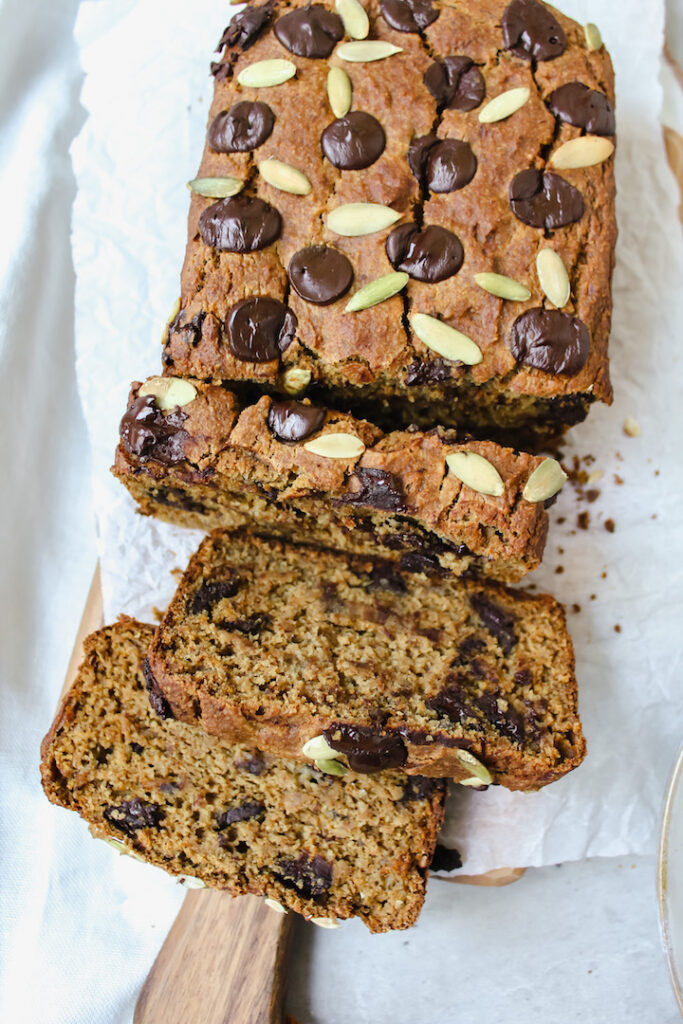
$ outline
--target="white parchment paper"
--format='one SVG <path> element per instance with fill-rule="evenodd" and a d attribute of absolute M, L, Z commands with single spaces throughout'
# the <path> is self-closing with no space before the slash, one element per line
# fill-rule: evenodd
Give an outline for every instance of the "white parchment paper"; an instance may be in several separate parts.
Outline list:
<path fill-rule="evenodd" d="M 592 456 L 586 471 L 602 473 L 595 502 L 580 502 L 569 485 L 554 508 L 545 564 L 528 582 L 551 591 L 567 605 L 576 649 L 581 711 L 590 751 L 586 762 L 573 774 L 538 794 L 512 794 L 495 787 L 483 794 L 457 791 L 450 801 L 444 841 L 461 849 L 469 874 L 504 865 L 545 865 L 577 858 L 653 852 L 665 777 L 683 733 L 683 531 L 681 527 L 683 417 L 681 376 L 683 256 L 676 210 L 677 188 L 666 163 L 658 119 L 661 103 L 658 69 L 663 27 L 663 0 L 562 0 L 563 10 L 581 21 L 598 21 L 617 71 L 619 149 L 617 157 L 619 237 L 611 353 L 616 400 L 612 408 L 597 407 L 565 444 L 565 458 Z M 164 607 L 175 587 L 169 570 L 184 564 L 201 536 L 135 516 L 132 500 L 109 473 L 129 382 L 159 371 L 161 330 L 176 298 L 185 242 L 188 198 L 184 183 L 195 174 L 201 153 L 212 84 L 207 72 L 210 53 L 234 10 L 221 0 L 107 0 L 82 3 L 76 32 L 86 77 L 82 100 L 89 117 L 72 150 L 78 186 L 73 223 L 73 251 L 77 275 L 76 336 L 79 383 L 93 445 L 94 488 L 107 619 L 124 612 L 152 621 L 152 607 Z M 642 436 L 628 438 L 621 429 L 626 415 L 639 421 Z M 577 529 L 577 514 L 588 511 L 590 528 Z"/>

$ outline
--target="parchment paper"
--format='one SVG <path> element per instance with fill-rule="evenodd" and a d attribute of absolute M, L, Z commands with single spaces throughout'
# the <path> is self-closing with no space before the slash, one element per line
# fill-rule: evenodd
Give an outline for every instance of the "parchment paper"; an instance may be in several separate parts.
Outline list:
<path fill-rule="evenodd" d="M 579 468 L 603 476 L 583 486 L 601 493 L 591 502 L 568 485 L 554 508 L 545 564 L 528 582 L 565 602 L 576 649 L 581 711 L 590 751 L 586 762 L 569 777 L 537 794 L 511 794 L 495 786 L 482 794 L 459 791 L 451 796 L 444 839 L 461 850 L 469 874 L 504 865 L 545 865 L 577 858 L 653 852 L 665 778 L 683 731 L 683 536 L 679 506 L 683 495 L 681 375 L 683 257 L 676 211 L 677 189 L 665 159 L 658 119 L 661 103 L 658 68 L 663 22 L 662 0 L 607 2 L 563 0 L 562 9 L 581 21 L 598 21 L 617 71 L 619 149 L 617 159 L 619 238 L 611 351 L 616 403 L 595 409 L 564 446 L 565 461 L 590 456 Z M 87 77 L 81 101 L 90 115 L 72 150 L 78 185 L 73 224 L 73 251 L 77 275 L 76 334 L 79 383 L 93 445 L 94 489 L 107 620 L 123 612 L 153 621 L 152 607 L 164 607 L 175 587 L 169 569 L 183 565 L 201 536 L 138 517 L 126 492 L 109 474 L 129 381 L 159 372 L 161 331 L 176 298 L 185 242 L 188 196 L 183 184 L 195 174 L 202 148 L 212 84 L 207 72 L 210 53 L 234 10 L 221 0 L 110 0 L 82 3 L 76 32 Z M 628 438 L 621 429 L 627 415 L 639 422 L 642 435 Z M 589 513 L 589 529 L 576 527 L 580 512 Z"/>

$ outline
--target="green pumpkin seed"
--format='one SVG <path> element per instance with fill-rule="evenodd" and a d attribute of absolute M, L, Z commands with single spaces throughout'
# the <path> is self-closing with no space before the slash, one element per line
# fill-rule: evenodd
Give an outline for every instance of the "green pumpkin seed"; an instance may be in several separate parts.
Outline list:
<path fill-rule="evenodd" d="M 189 381 L 175 377 L 160 377 L 156 376 L 148 379 L 140 388 L 138 394 L 144 396 L 153 395 L 158 408 L 163 411 L 167 411 L 177 407 L 182 407 L 188 404 L 197 397 L 197 390 Z"/>
<path fill-rule="evenodd" d="M 330 67 L 327 78 L 327 92 L 331 110 L 337 118 L 345 116 L 351 108 L 352 100 L 352 83 L 347 73 L 341 67 Z"/>
<path fill-rule="evenodd" d="M 242 86 L 256 88 L 272 87 L 282 84 L 291 78 L 296 74 L 296 65 L 291 61 L 284 59 L 269 59 L 256 62 L 243 69 L 238 76 L 238 81 Z"/>
<path fill-rule="evenodd" d="M 557 494 L 567 480 L 567 476 L 558 461 L 547 457 L 531 474 L 524 488 L 522 496 L 527 501 L 533 503 L 545 501 Z"/>
<path fill-rule="evenodd" d="M 321 734 L 313 737 L 304 744 L 302 748 L 302 754 L 307 758 L 314 760 L 336 759 L 338 754 L 327 742 L 324 736 Z"/>
<path fill-rule="evenodd" d="M 378 278 L 363 287 L 351 297 L 345 308 L 345 312 L 358 312 L 374 306 L 394 296 L 404 288 L 410 278 L 406 272 L 392 272 Z"/>
<path fill-rule="evenodd" d="M 363 40 L 367 37 L 369 30 L 369 20 L 366 12 L 363 6 L 356 0 L 335 0 L 335 8 L 342 20 L 346 34 L 355 40 Z"/>
<path fill-rule="evenodd" d="M 499 497 L 503 495 L 505 490 L 503 481 L 495 467 L 486 459 L 477 453 L 470 451 L 458 451 L 447 455 L 445 461 L 450 471 L 467 486 L 479 493 Z"/>
<path fill-rule="evenodd" d="M 336 433 L 329 432 L 304 443 L 303 448 L 313 454 L 327 458 L 349 460 L 358 458 L 366 448 L 363 441 L 355 435 L 340 432 Z"/>
<path fill-rule="evenodd" d="M 614 144 L 608 139 L 601 137 L 588 135 L 575 138 L 566 142 L 551 155 L 550 164 L 556 169 L 578 169 L 597 165 L 608 159 L 614 153 Z"/>
<path fill-rule="evenodd" d="M 371 62 L 383 59 L 398 53 L 403 52 L 402 48 L 388 42 L 379 40 L 364 40 L 345 43 L 337 48 L 336 55 L 341 59 L 348 62 Z"/>
<path fill-rule="evenodd" d="M 288 912 L 286 908 L 280 903 L 276 900 L 272 898 L 265 898 L 265 905 L 270 909 L 280 914 L 287 914 Z"/>
<path fill-rule="evenodd" d="M 603 46 L 603 40 L 599 28 L 593 23 L 587 23 L 584 27 L 585 38 L 587 49 L 590 51 L 595 51 L 600 50 Z"/>
<path fill-rule="evenodd" d="M 327 228 L 335 233 L 344 236 L 360 236 L 380 231 L 394 224 L 403 215 L 388 206 L 376 203 L 350 203 L 334 208 L 327 216 Z"/>
<path fill-rule="evenodd" d="M 210 198 L 225 198 L 238 194 L 244 186 L 244 181 L 240 179 L 229 177 L 202 177 L 191 180 L 187 183 L 187 187 L 192 192 L 199 195 Z"/>
<path fill-rule="evenodd" d="M 459 761 L 475 776 L 483 783 L 487 785 L 491 784 L 493 780 L 491 775 L 487 768 L 473 755 L 468 751 L 464 750 L 460 750 L 455 753 Z"/>
<path fill-rule="evenodd" d="M 482 361 L 482 354 L 475 342 L 466 335 L 440 320 L 432 316 L 421 313 L 415 313 L 409 318 L 412 329 L 417 336 L 426 346 L 445 358 L 455 362 L 461 362 L 467 365 L 476 365 Z"/>
<path fill-rule="evenodd" d="M 537 273 L 542 290 L 546 296 L 557 308 L 561 308 L 569 301 L 571 289 L 568 273 L 561 257 L 556 251 L 550 248 L 542 248 L 537 255 L 536 262 Z"/>
<path fill-rule="evenodd" d="M 347 774 L 349 769 L 339 761 L 335 759 L 318 759 L 314 761 L 316 768 L 324 773 L 339 777 L 343 777 Z"/>
<path fill-rule="evenodd" d="M 262 161 L 258 164 L 259 172 L 265 181 L 273 187 L 285 192 L 297 195 L 308 195 L 312 189 L 311 183 L 304 173 L 285 162 L 271 158 Z"/>
<path fill-rule="evenodd" d="M 283 375 L 282 384 L 283 388 L 287 394 L 293 395 L 301 393 L 307 387 L 310 382 L 312 375 L 310 370 L 304 368 L 290 367 Z"/>
<path fill-rule="evenodd" d="M 330 929 L 337 929 L 341 927 L 341 922 L 334 919 L 316 917 L 314 918 L 310 918 L 311 923 L 319 927 Z"/>
<path fill-rule="evenodd" d="M 527 301 L 532 294 L 527 287 L 521 283 L 508 277 L 494 273 L 485 272 L 474 275 L 474 280 L 481 288 L 497 297 L 512 301 Z"/>
<path fill-rule="evenodd" d="M 489 101 L 481 110 L 478 116 L 480 123 L 487 124 L 496 122 L 506 119 L 526 104 L 529 99 L 530 91 L 528 87 L 521 87 L 508 90 Z"/>

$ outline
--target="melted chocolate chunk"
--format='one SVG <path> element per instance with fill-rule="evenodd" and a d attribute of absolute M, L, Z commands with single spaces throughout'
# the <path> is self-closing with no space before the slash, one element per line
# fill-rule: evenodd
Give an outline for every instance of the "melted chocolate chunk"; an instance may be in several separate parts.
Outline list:
<path fill-rule="evenodd" d="M 522 744 L 525 738 L 524 722 L 521 716 L 509 705 L 506 711 L 501 711 L 495 694 L 486 691 L 476 701 L 485 718 L 492 723 L 499 732 L 515 743 Z"/>
<path fill-rule="evenodd" d="M 386 239 L 385 248 L 388 257 L 395 270 L 407 272 L 414 279 L 428 283 L 436 283 L 456 274 L 462 266 L 464 255 L 463 247 L 457 236 L 443 227 L 432 225 L 420 229 L 417 225 L 408 223 L 395 228 Z"/>
<path fill-rule="evenodd" d="M 443 61 L 437 61 L 430 66 L 423 76 L 423 81 L 441 109 L 454 109 L 466 112 L 475 109 L 483 101 L 486 91 L 485 81 L 479 69 L 468 56 L 459 55 L 446 57 Z"/>
<path fill-rule="evenodd" d="M 247 772 L 256 776 L 258 776 L 262 774 L 266 768 L 266 764 L 263 758 L 257 755 L 249 755 L 241 760 L 235 762 L 235 766 L 239 769 Z"/>
<path fill-rule="evenodd" d="M 410 776 L 405 780 L 403 793 L 398 802 L 403 804 L 430 799 L 435 792 L 442 791 L 445 787 L 444 781 L 440 779 L 420 776 Z"/>
<path fill-rule="evenodd" d="M 403 550 L 407 549 L 430 553 L 430 554 L 439 553 L 454 552 L 459 558 L 472 553 L 466 544 L 456 544 L 446 540 L 433 533 L 424 533 L 407 531 L 389 534 L 382 538 L 382 542 L 385 546 L 395 550 Z"/>
<path fill-rule="evenodd" d="M 275 6 L 275 0 L 267 0 L 267 2 L 259 7 L 248 7 L 234 15 L 224 32 L 216 48 L 216 52 L 222 51 L 225 46 L 239 46 L 243 52 L 250 48 L 257 40 L 272 18 Z"/>
<path fill-rule="evenodd" d="M 265 248 L 279 237 L 282 225 L 280 213 L 269 204 L 258 198 L 240 195 L 220 200 L 203 211 L 199 218 L 198 229 L 204 243 L 221 251 L 242 253 L 251 252 Z"/>
<path fill-rule="evenodd" d="M 156 503 L 165 506 L 184 510 L 204 515 L 208 514 L 208 508 L 201 502 L 197 501 L 180 488 L 172 487 L 154 489 L 151 495 L 151 500 Z"/>
<path fill-rule="evenodd" d="M 434 574 L 445 576 L 449 575 L 448 570 L 443 568 L 437 555 L 423 552 L 411 551 L 402 555 L 400 559 L 400 568 L 408 572 Z"/>
<path fill-rule="evenodd" d="M 210 62 L 210 72 L 216 82 L 224 81 L 232 78 L 234 72 L 233 65 L 233 61 L 229 59 L 225 61 Z M 237 57 L 237 54 L 232 54 L 231 57 Z"/>
<path fill-rule="evenodd" d="M 120 805 L 106 807 L 103 813 L 105 820 L 111 825 L 131 838 L 135 838 L 135 833 L 139 830 L 146 828 L 161 828 L 161 822 L 165 817 L 165 813 L 157 803 L 149 803 L 139 798 L 135 798 L 129 801 L 123 801 Z"/>
<path fill-rule="evenodd" d="M 281 352 L 289 346 L 296 332 L 297 318 L 282 302 L 273 298 L 260 296 L 245 299 L 237 303 L 229 312 L 225 324 L 228 348 L 236 358 L 246 362 L 263 363 L 278 359 Z"/>
<path fill-rule="evenodd" d="M 454 848 L 449 848 L 437 843 L 430 866 L 431 872 L 451 872 L 462 867 L 462 859 L 458 850 Z"/>
<path fill-rule="evenodd" d="M 358 467 L 355 471 L 352 478 L 360 482 L 360 490 L 350 491 L 341 496 L 340 501 L 346 504 L 357 504 L 389 511 L 406 511 L 405 499 L 400 479 L 393 473 L 377 468 Z"/>
<path fill-rule="evenodd" d="M 152 671 L 147 658 L 143 660 L 143 673 L 145 680 L 145 685 L 150 705 L 155 714 L 163 719 L 175 719 L 170 705 L 163 693 Z"/>
<path fill-rule="evenodd" d="M 590 347 L 590 337 L 586 325 L 579 319 L 553 309 L 534 308 L 526 311 L 514 321 L 508 346 L 516 360 L 534 368 L 550 373 L 572 376 L 578 373 L 586 363 Z"/>
<path fill-rule="evenodd" d="M 380 9 L 383 17 L 389 26 L 400 32 L 419 33 L 439 18 L 439 10 L 433 6 L 431 0 L 381 0 Z"/>
<path fill-rule="evenodd" d="M 449 193 L 459 190 L 469 183 L 475 175 L 477 167 L 477 160 L 469 144 L 463 141 L 454 139 L 440 139 L 432 134 L 414 139 L 409 149 L 408 160 L 410 168 L 422 187 L 436 193 Z"/>
<path fill-rule="evenodd" d="M 271 622 L 271 616 L 266 613 L 244 618 L 240 618 L 233 620 L 218 620 L 214 623 L 216 627 L 229 632 L 237 632 L 245 635 L 254 636 L 260 634 Z"/>
<path fill-rule="evenodd" d="M 135 742 L 131 742 L 131 748 L 133 752 L 139 755 L 143 753 L 144 749 L 142 745 Z M 109 754 L 114 748 L 108 748 Z"/>
<path fill-rule="evenodd" d="M 120 423 L 120 436 L 124 448 L 143 463 L 151 459 L 165 466 L 171 466 L 183 461 L 185 457 L 184 445 L 189 436 L 182 426 L 188 415 L 179 407 L 167 412 L 162 411 L 156 404 L 154 396 L 137 396 L 129 406 Z"/>
<path fill-rule="evenodd" d="M 213 151 L 220 153 L 249 152 L 263 144 L 271 134 L 275 123 L 275 116 L 268 104 L 261 102 L 241 101 L 215 116 L 208 129 L 208 144 Z"/>
<path fill-rule="evenodd" d="M 470 700 L 465 698 L 463 687 L 467 680 L 455 673 L 449 673 L 447 680 L 452 684 L 445 687 L 434 696 L 425 701 L 426 707 L 449 719 L 456 724 L 465 725 L 472 730 L 481 731 L 481 725 L 477 711 Z"/>
<path fill-rule="evenodd" d="M 452 378 L 455 365 L 439 358 L 425 362 L 417 357 L 406 367 L 405 382 L 406 386 L 440 383 Z"/>
<path fill-rule="evenodd" d="M 185 344 L 192 346 L 196 346 L 202 338 L 202 327 L 207 315 L 205 311 L 201 311 L 196 314 L 186 323 L 181 323 L 185 314 L 182 309 L 168 327 L 168 338 L 174 333 L 183 334 L 185 337 Z"/>
<path fill-rule="evenodd" d="M 305 851 L 296 860 L 280 859 L 273 873 L 281 882 L 284 886 L 297 892 L 305 899 L 319 899 L 325 894 L 332 884 L 333 876 L 333 865 L 317 854 L 311 859 Z"/>
<path fill-rule="evenodd" d="M 585 207 L 581 192 L 559 175 L 534 169 L 528 169 L 518 173 L 512 181 L 509 188 L 509 200 L 512 211 L 522 222 L 531 226 L 551 230 L 579 221 L 583 215 Z"/>
<path fill-rule="evenodd" d="M 339 17 L 318 3 L 292 11 L 280 17 L 275 24 L 274 33 L 283 46 L 295 55 L 308 58 L 328 58 L 336 43 L 344 37 L 344 25 Z"/>
<path fill-rule="evenodd" d="M 392 733 L 381 735 L 370 727 L 339 723 L 335 723 L 322 733 L 329 745 L 335 750 L 346 755 L 350 766 L 355 771 L 361 773 L 372 773 L 382 770 L 399 768 L 403 766 L 407 758 L 407 749 L 401 736 Z"/>
<path fill-rule="evenodd" d="M 403 594 L 408 590 L 405 582 L 393 564 L 381 562 L 376 564 L 372 569 L 369 574 L 371 581 L 370 585 L 372 589 L 385 589 L 397 594 Z"/>
<path fill-rule="evenodd" d="M 546 102 L 552 113 L 562 121 L 584 129 L 589 133 L 602 136 L 614 135 L 616 128 L 614 111 L 607 97 L 601 92 L 591 89 L 583 83 L 576 81 L 565 84 L 554 91 Z"/>
<path fill-rule="evenodd" d="M 556 58 L 564 52 L 567 42 L 565 33 L 553 14 L 538 0 L 512 0 L 505 9 L 502 18 L 503 40 L 504 47 L 520 58 L 527 60 L 548 61 Z"/>
<path fill-rule="evenodd" d="M 337 168 L 343 170 L 353 170 L 366 168 L 375 162 L 384 151 L 386 143 L 385 133 L 381 125 L 372 115 L 362 111 L 353 111 L 345 116 L 337 119 L 325 128 L 321 137 L 321 144 L 324 156 Z"/>
<path fill-rule="evenodd" d="M 267 419 L 267 426 L 279 440 L 285 442 L 295 442 L 303 440 L 320 429 L 325 420 L 326 410 L 322 408 L 291 400 L 272 402 Z"/>
<path fill-rule="evenodd" d="M 469 598 L 470 604 L 481 620 L 486 629 L 495 637 L 504 653 L 508 655 L 517 643 L 517 637 L 514 629 L 515 619 L 513 615 L 489 599 L 483 592 L 472 594 Z"/>
<path fill-rule="evenodd" d="M 349 289 L 353 280 L 353 268 L 347 257 L 334 248 L 323 245 L 313 245 L 300 250 L 291 259 L 288 269 L 289 280 L 297 294 L 304 300 L 317 305 L 328 305 L 342 297 Z"/>
<path fill-rule="evenodd" d="M 240 805 L 230 808 L 216 817 L 216 827 L 218 831 L 222 830 L 235 823 L 255 818 L 261 817 L 265 811 L 265 805 L 258 802 L 245 802 Z"/>
<path fill-rule="evenodd" d="M 241 585 L 241 579 L 235 575 L 228 578 L 202 582 L 195 592 L 188 606 L 188 615 L 196 615 L 204 612 L 211 613 L 214 606 L 221 600 L 235 596 Z"/>

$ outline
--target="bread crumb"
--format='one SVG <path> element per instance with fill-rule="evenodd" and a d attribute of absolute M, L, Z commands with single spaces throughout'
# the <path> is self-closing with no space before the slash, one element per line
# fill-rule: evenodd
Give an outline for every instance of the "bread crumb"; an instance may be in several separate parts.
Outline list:
<path fill-rule="evenodd" d="M 580 512 L 577 518 L 577 527 L 582 530 L 588 530 L 590 523 L 590 516 L 588 512 Z"/>
<path fill-rule="evenodd" d="M 577 603 L 573 603 L 572 606 L 572 612 L 576 614 L 581 612 L 581 605 Z"/>
<path fill-rule="evenodd" d="M 564 568 L 562 565 L 558 565 L 555 569 L 555 573 L 557 574 L 561 574 L 564 572 Z"/>
<path fill-rule="evenodd" d="M 615 524 L 614 520 L 610 518 L 604 521 L 604 527 L 608 532 L 613 533 L 615 532 Z"/>
<path fill-rule="evenodd" d="M 621 628 L 620 624 L 615 624 L 614 627 L 614 631 L 617 633 L 621 633 Z"/>
<path fill-rule="evenodd" d="M 623 426 L 623 433 L 630 437 L 637 437 L 641 435 L 641 429 L 639 424 L 633 417 L 627 416 L 624 421 Z"/>

